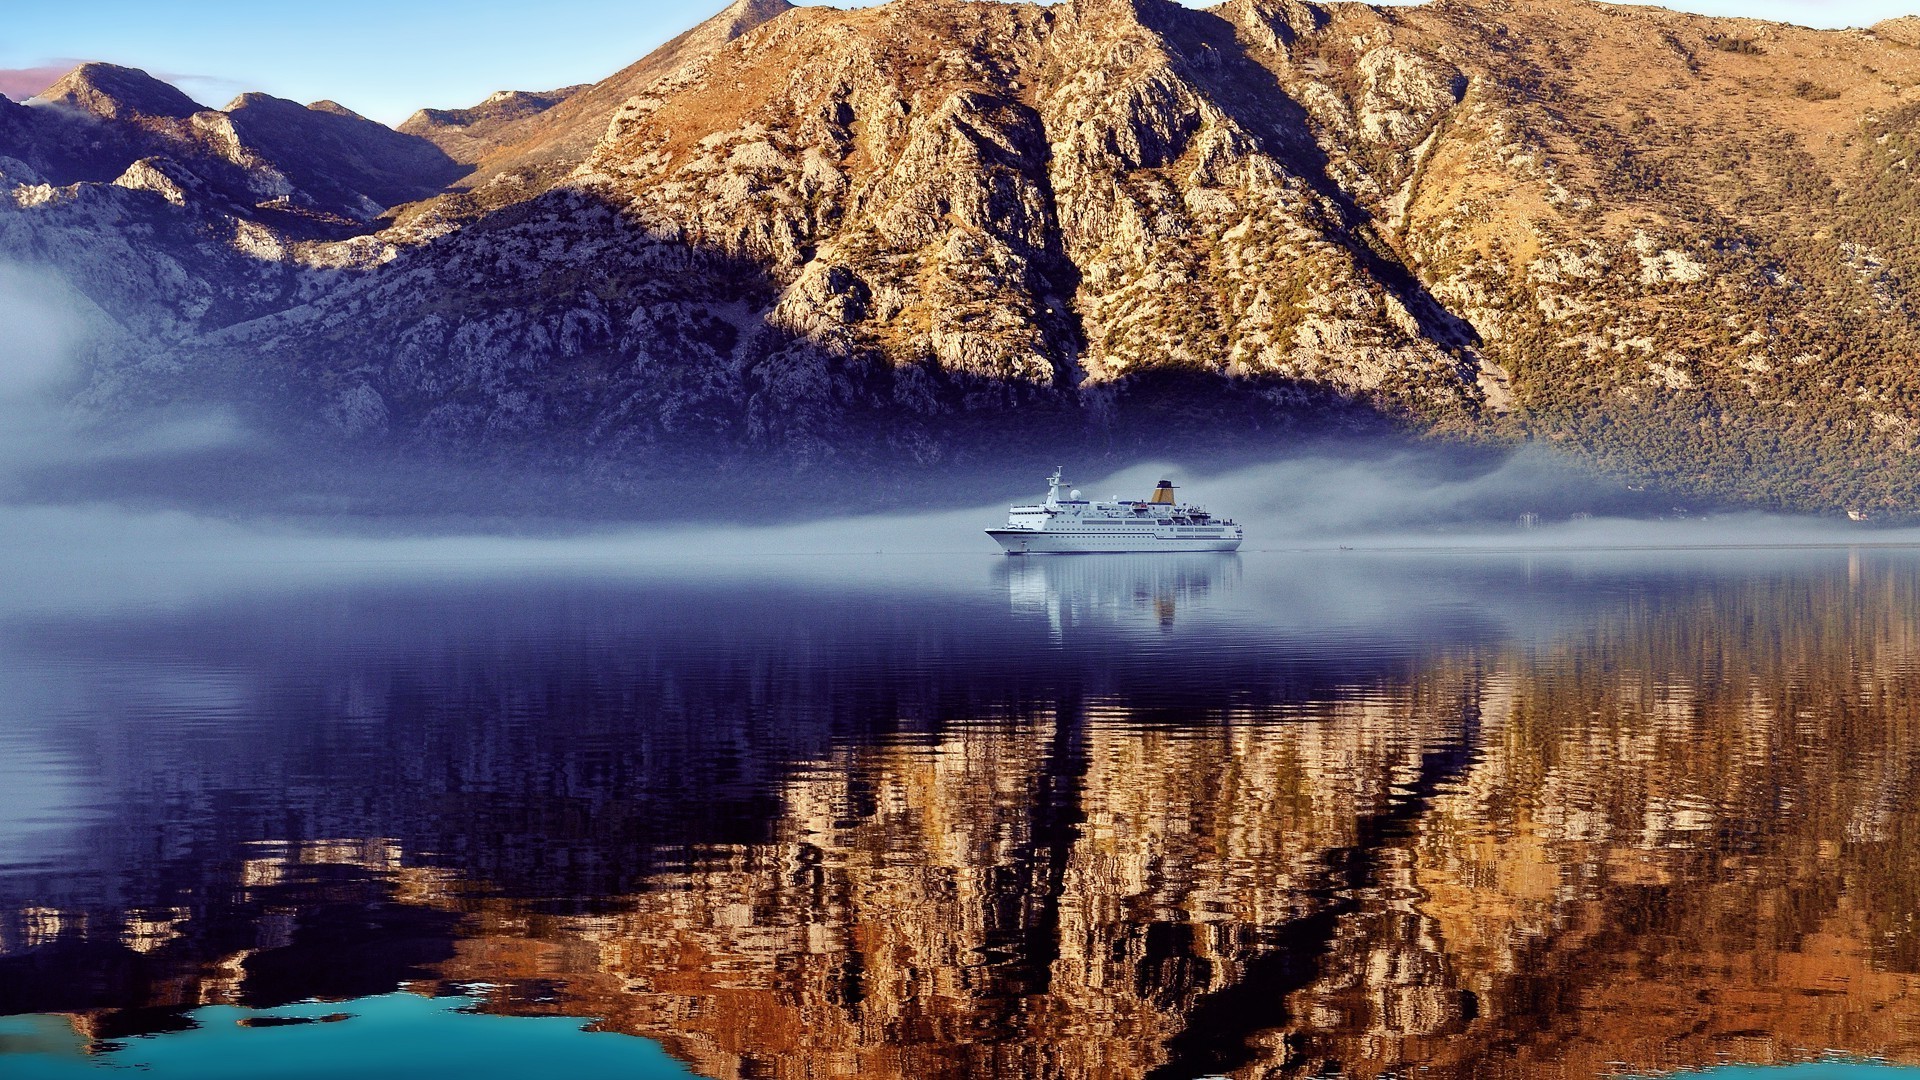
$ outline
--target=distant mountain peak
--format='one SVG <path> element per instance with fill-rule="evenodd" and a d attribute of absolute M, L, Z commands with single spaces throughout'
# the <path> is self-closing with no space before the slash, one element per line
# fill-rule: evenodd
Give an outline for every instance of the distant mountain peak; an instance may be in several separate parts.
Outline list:
<path fill-rule="evenodd" d="M 220 111 L 231 114 L 251 110 L 260 115 L 272 114 L 287 117 L 293 117 L 309 113 L 322 114 L 370 123 L 377 123 L 338 103 L 330 100 L 322 100 L 304 105 L 296 101 L 257 91 L 249 91 L 236 96 Z"/>
<path fill-rule="evenodd" d="M 786 0 L 736 0 L 732 4 L 697 26 L 661 51 L 666 51 L 679 44 L 681 53 L 689 60 L 697 59 L 704 54 L 710 54 L 722 46 L 794 9 L 796 5 Z"/>
<path fill-rule="evenodd" d="M 367 118 L 348 107 L 329 99 L 323 99 L 310 103 L 306 106 L 309 110 L 363 121 Z"/>
<path fill-rule="evenodd" d="M 466 184 L 477 187 L 498 176 L 513 173 L 539 173 L 549 183 L 588 157 L 605 134 L 612 117 L 628 100 L 672 78 L 691 72 L 730 42 L 796 8 L 789 0 L 737 0 L 641 59 L 599 82 L 536 95 L 501 90 L 472 108 L 451 110 L 422 109 L 398 126 L 400 131 L 428 138 L 457 160 L 478 165 Z"/>
<path fill-rule="evenodd" d="M 545 92 L 510 90 L 495 91 L 474 107 L 458 109 L 421 108 L 397 126 L 397 131 L 426 139 L 458 161 L 475 162 L 500 145 L 496 138 L 498 132 L 511 129 L 514 124 L 549 110 L 587 87 L 576 85 Z"/>
<path fill-rule="evenodd" d="M 457 109 L 421 108 L 400 125 L 399 130 L 423 132 L 440 128 L 470 126 L 489 121 L 498 122 L 509 121 L 538 113 L 552 107 L 578 91 L 587 88 L 585 83 L 550 91 L 538 92 L 515 90 L 497 90 L 472 107 Z"/>
<path fill-rule="evenodd" d="M 205 109 L 174 86 L 139 69 L 101 62 L 88 62 L 78 66 L 33 100 L 71 105 L 105 119 L 129 119 L 140 118 L 185 119 Z"/>
<path fill-rule="evenodd" d="M 259 91 L 249 91 L 238 95 L 229 102 L 221 111 L 230 113 L 247 108 L 283 106 L 287 107 L 302 108 L 298 103 Z"/>
<path fill-rule="evenodd" d="M 267 220 L 293 235 L 329 235 L 358 230 L 388 208 L 434 195 L 465 171 L 426 140 L 398 132 L 328 100 L 310 106 L 257 91 L 239 95 L 222 110 L 202 106 L 176 88 L 137 69 L 90 62 L 75 69 L 34 100 L 57 108 L 0 105 L 0 159 L 19 163 L 4 170 L 9 178 L 37 176 L 52 184 L 90 183 L 156 193 L 174 205 L 196 213 L 242 213 L 252 228 Z"/>
<path fill-rule="evenodd" d="M 738 32 L 750 29 L 774 18 L 796 6 L 787 0 L 735 0 L 712 19 L 709 23 L 726 21 L 741 28 Z"/>

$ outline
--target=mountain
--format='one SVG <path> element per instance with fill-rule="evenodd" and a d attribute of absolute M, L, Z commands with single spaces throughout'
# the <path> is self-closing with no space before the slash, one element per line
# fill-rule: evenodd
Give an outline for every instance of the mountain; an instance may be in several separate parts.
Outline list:
<path fill-rule="evenodd" d="M 0 105 L 0 154 L 17 162 L 9 176 L 62 186 L 78 182 L 111 182 L 131 169 L 165 172 L 187 186 L 204 185 L 210 194 L 231 203 L 232 213 L 249 219 L 276 218 L 278 230 L 297 235 L 322 220 L 355 232 L 354 223 L 371 222 L 391 206 L 435 195 L 468 171 L 426 140 L 372 122 L 331 101 L 307 106 L 262 94 L 244 94 L 221 111 L 202 107 L 176 88 L 137 70 L 99 62 L 81 65 L 25 105 Z"/>
<path fill-rule="evenodd" d="M 235 99 L 224 111 L 225 122 L 205 125 L 209 137 L 227 140 L 236 152 L 280 173 L 292 189 L 320 205 L 342 207 L 353 217 L 368 221 L 393 206 L 434 195 L 467 171 L 428 141 L 373 122 L 329 100 L 308 105 L 251 92 Z"/>
<path fill-rule="evenodd" d="M 726 462 L 946 467 L 1028 446 L 1100 452 L 1261 450 L 1296 430 L 1389 430 L 1494 445 L 1541 440 L 1618 478 L 1721 502 L 1883 516 L 1920 511 L 1920 237 L 1919 34 L 1911 18 L 1843 32 L 1566 0 L 1439 0 L 1417 8 L 1241 0 L 1198 11 L 1163 0 L 1077 0 L 1052 6 L 913 0 L 848 11 L 745 0 L 601 84 L 411 119 L 402 134 L 472 168 L 464 177 L 400 169 L 416 186 L 376 193 L 342 145 L 311 146 L 326 168 L 278 170 L 294 193 L 359 224 L 327 237 L 168 187 L 163 179 L 78 177 L 52 196 L 23 179 L 0 214 L 0 251 L 40 255 L 85 278 L 89 258 L 46 239 L 120 227 L 60 210 L 110 185 L 196 239 L 119 257 L 172 260 L 189 285 L 100 301 L 170 335 L 160 365 L 151 346 L 103 350 L 87 406 L 219 396 L 325 441 L 496 461 L 535 458 L 610 479 Z M 180 104 L 94 74 L 116 115 L 71 96 L 105 131 L 178 129 Z M 35 158 L 31 123 L 40 108 L 0 107 L 0 173 Z M 248 221 L 252 261 L 235 267 L 227 221 Z M 384 218 L 344 204 L 347 191 L 386 207 Z M 443 193 L 392 205 L 434 181 Z"/>
<path fill-rule="evenodd" d="M 100 64 L 82 65 L 27 104 L 0 100 L 0 154 L 12 160 L 8 176 L 63 183 L 109 181 L 137 159 L 165 149 L 155 130 L 191 116 L 202 108 L 176 89 L 135 70 Z"/>
<path fill-rule="evenodd" d="M 669 85 L 696 83 L 707 61 L 730 42 L 794 7 L 788 0 L 737 0 L 716 15 L 673 39 L 635 63 L 598 82 L 544 93 L 500 92 L 470 110 L 420 110 L 401 125 L 400 130 L 430 139 L 457 159 L 475 166 L 450 195 L 417 208 L 416 213 L 431 219 L 464 221 L 549 190 L 593 153 L 616 113 L 633 97 Z"/>
<path fill-rule="evenodd" d="M 487 179 L 520 171 L 541 175 L 563 174 L 589 156 L 605 133 L 610 119 L 629 99 L 662 83 L 692 79 L 702 64 L 729 42 L 794 7 L 788 0 L 736 0 L 733 4 L 697 27 L 673 39 L 638 62 L 598 82 L 567 93 L 552 109 L 534 111 L 494 135 L 499 151 L 483 158 L 468 186 L 475 186 Z"/>
<path fill-rule="evenodd" d="M 499 91 L 474 107 L 454 110 L 421 109 L 397 127 L 401 133 L 419 136 L 436 145 L 453 160 L 471 164 L 502 148 L 520 122 L 554 107 L 587 86 L 583 84 L 547 92 Z"/>
<path fill-rule="evenodd" d="M 86 63 L 74 69 L 33 99 L 44 103 L 66 105 L 105 120 L 185 119 L 204 109 L 178 89 L 139 70 L 105 63 Z"/>

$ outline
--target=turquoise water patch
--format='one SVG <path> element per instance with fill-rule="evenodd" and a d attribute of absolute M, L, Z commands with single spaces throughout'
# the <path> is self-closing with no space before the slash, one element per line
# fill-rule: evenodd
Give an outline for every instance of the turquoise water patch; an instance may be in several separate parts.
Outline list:
<path fill-rule="evenodd" d="M 1831 1061 L 1778 1066 L 1729 1066 L 1700 1071 L 1666 1075 L 1686 1077 L 1690 1080 L 1920 1080 L 1920 1068 L 1875 1062 Z"/>
<path fill-rule="evenodd" d="M 471 997 L 432 998 L 397 993 L 343 1002 L 302 1004 L 263 1011 L 215 1005 L 189 1013 L 196 1026 L 187 1031 L 119 1040 L 106 1052 L 88 1052 L 88 1043 L 56 1015 L 0 1017 L 0 1072 L 9 1080 L 68 1080 L 134 1069 L 143 1080 L 355 1080 L 450 1075 L 480 1080 L 532 1077 L 619 1077 L 623 1080 L 674 1080 L 696 1076 L 654 1042 L 637 1037 L 586 1031 L 580 1018 L 499 1016 L 463 1011 L 477 1004 Z"/>

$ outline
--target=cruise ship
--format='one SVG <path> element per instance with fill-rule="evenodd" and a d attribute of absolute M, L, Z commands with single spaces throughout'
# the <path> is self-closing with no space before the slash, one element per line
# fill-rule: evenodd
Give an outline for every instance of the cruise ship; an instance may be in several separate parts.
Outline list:
<path fill-rule="evenodd" d="M 1158 551 L 1179 552 L 1231 552 L 1240 548 L 1244 529 L 1232 520 L 1214 517 L 1199 506 L 1177 503 L 1175 485 L 1162 479 L 1147 501 L 1085 501 L 1063 481 L 1063 467 L 1048 477 L 1049 491 L 1044 503 L 1011 507 L 1006 527 L 985 530 L 1008 554 L 1121 553 Z"/>

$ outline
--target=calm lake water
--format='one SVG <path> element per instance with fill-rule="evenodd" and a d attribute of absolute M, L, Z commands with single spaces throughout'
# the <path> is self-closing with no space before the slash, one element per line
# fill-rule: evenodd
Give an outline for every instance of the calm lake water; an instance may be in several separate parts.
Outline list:
<path fill-rule="evenodd" d="M 60 1079 L 137 1066 L 152 1076 L 904 1077 L 1600 1077 L 1753 1065 L 1728 1077 L 1915 1077 L 1920 1026 L 1920 553 L 1907 549 L 1572 553 L 1326 552 L 1011 560 L 996 555 L 751 558 L 636 567 L 389 567 L 223 587 L 38 589 L 0 617 L 0 1076 Z"/>

